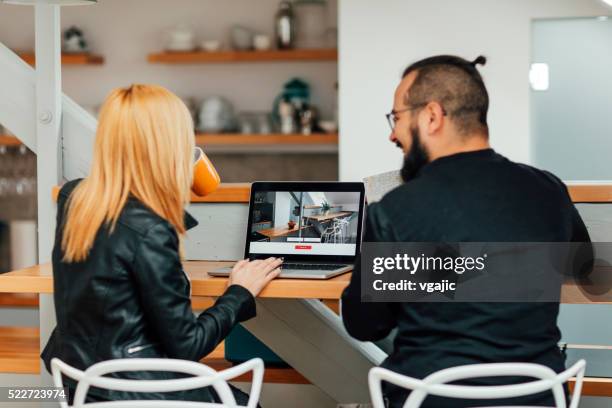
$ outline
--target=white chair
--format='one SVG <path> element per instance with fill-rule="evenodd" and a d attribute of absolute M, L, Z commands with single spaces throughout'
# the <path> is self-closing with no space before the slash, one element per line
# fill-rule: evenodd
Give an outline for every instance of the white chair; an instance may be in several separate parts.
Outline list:
<path fill-rule="evenodd" d="M 472 399 L 491 399 L 521 397 L 547 391 L 552 391 L 556 408 L 566 408 L 566 403 L 563 385 L 572 377 L 576 377 L 570 408 L 578 407 L 586 364 L 585 360 L 580 360 L 571 367 L 563 372 L 558 374 L 549 368 L 538 364 L 524 363 L 499 363 L 466 365 L 441 370 L 430 375 L 421 380 L 399 374 L 380 367 L 375 367 L 370 370 L 368 379 L 370 392 L 374 408 L 384 408 L 381 382 L 385 381 L 412 391 L 404 404 L 403 408 L 418 408 L 429 394 L 449 398 Z M 538 378 L 538 380 L 517 384 L 492 386 L 476 386 L 447 384 L 456 381 L 472 378 L 494 377 L 497 376 L 516 376 Z"/>
<path fill-rule="evenodd" d="M 333 224 L 325 229 L 321 235 L 321 242 L 326 243 L 336 243 L 338 234 L 340 233 L 339 229 L 337 224 L 333 223 Z"/>
<path fill-rule="evenodd" d="M 350 219 L 352 218 L 352 214 L 351 216 L 338 219 L 334 221 L 338 224 L 341 234 L 340 244 L 341 243 L 345 243 L 345 240 L 347 235 L 348 227 L 350 223 Z"/>
<path fill-rule="evenodd" d="M 60 403 L 60 408 L 91 408 L 95 407 L 112 408 L 207 408 L 217 407 L 239 408 L 227 381 L 250 371 L 254 373 L 247 408 L 255 408 L 258 403 L 263 380 L 264 366 L 262 359 L 256 358 L 234 367 L 219 372 L 201 363 L 189 361 L 172 359 L 122 359 L 105 361 L 93 365 L 84 371 L 72 367 L 55 357 L 50 363 L 55 387 L 63 387 L 62 374 L 77 381 L 73 404 L 71 407 L 65 402 Z M 119 401 L 84 403 L 90 386 L 109 390 L 139 392 L 170 392 L 197 389 L 211 385 L 219 396 L 221 403 L 190 402 L 165 400 L 161 401 L 147 400 Z M 110 373 L 125 371 L 160 371 L 181 373 L 191 375 L 191 377 L 167 380 L 137 380 L 103 377 Z"/>

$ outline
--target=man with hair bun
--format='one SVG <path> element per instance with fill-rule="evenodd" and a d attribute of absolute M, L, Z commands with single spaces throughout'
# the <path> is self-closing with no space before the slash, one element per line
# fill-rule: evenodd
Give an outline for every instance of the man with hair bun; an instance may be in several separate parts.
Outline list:
<path fill-rule="evenodd" d="M 364 242 L 591 242 L 588 233 L 561 180 L 547 172 L 508 160 L 490 147 L 487 118 L 489 95 L 477 67 L 487 62 L 482 55 L 472 61 L 449 55 L 440 55 L 418 61 L 406 68 L 395 92 L 392 110 L 387 116 L 391 130 L 389 140 L 403 150 L 404 160 L 401 175 L 404 183 L 389 193 L 379 202 L 368 206 Z M 469 364 L 505 362 L 531 362 L 545 365 L 557 372 L 564 371 L 564 358 L 558 346 L 561 336 L 557 324 L 559 303 L 391 303 L 361 302 L 361 274 L 358 261 L 350 283 L 342 297 L 342 318 L 347 331 L 361 341 L 378 341 L 396 331 L 392 350 L 382 366 L 408 376 L 422 378 L 441 369 Z M 509 400 L 483 400 L 473 401 L 428 397 L 422 407 L 453 407 L 509 405 L 554 406 L 551 392 L 545 392 L 535 396 Z M 391 408 L 403 406 L 407 391 L 384 383 L 384 392 Z M 507 384 L 514 380 L 506 378 L 473 379 L 472 384 Z"/>

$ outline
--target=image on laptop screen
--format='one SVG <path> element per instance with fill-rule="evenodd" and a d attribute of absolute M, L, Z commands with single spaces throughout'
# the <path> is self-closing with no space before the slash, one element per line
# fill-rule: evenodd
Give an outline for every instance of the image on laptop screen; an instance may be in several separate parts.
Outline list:
<path fill-rule="evenodd" d="M 360 202 L 360 192 L 279 191 L 261 191 L 255 193 L 252 208 L 249 242 L 249 254 L 320 255 L 352 256 L 356 255 Z"/>

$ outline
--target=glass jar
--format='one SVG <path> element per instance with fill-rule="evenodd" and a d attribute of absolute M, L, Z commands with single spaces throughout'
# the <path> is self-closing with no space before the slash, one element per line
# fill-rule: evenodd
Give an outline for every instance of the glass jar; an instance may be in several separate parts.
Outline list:
<path fill-rule="evenodd" d="M 325 1 L 305 0 L 299 0 L 294 3 L 294 11 L 296 18 L 296 48 L 323 48 L 327 46 L 328 42 L 328 23 L 327 4 Z"/>

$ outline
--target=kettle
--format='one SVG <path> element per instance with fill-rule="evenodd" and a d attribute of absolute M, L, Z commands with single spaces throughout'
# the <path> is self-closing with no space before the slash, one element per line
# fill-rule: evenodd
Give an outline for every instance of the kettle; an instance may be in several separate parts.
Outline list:
<path fill-rule="evenodd" d="M 276 122 L 280 124 L 280 117 L 279 106 L 281 101 L 290 102 L 295 108 L 297 112 L 301 111 L 305 106 L 309 105 L 310 99 L 310 87 L 308 83 L 298 78 L 294 78 L 284 84 L 282 92 L 276 98 L 273 105 L 273 115 Z"/>

